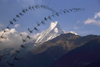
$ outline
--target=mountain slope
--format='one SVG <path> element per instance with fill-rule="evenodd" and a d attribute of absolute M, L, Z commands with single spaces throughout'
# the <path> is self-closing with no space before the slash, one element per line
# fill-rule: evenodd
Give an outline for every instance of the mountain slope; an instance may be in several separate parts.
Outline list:
<path fill-rule="evenodd" d="M 84 66 L 93 62 L 97 59 L 100 58 L 100 37 L 96 37 L 98 38 L 95 38 L 91 40 L 82 46 L 73 50 L 69 52 L 65 55 L 62 57 L 51 66 L 52 67 L 84 67 Z"/>
<path fill-rule="evenodd" d="M 47 49 L 52 46 L 58 46 L 63 47 L 66 51 L 67 47 L 69 49 L 67 51 L 71 50 L 84 44 L 93 38 L 97 37 L 97 35 L 89 35 L 81 37 L 82 36 L 71 34 L 72 33 L 68 33 L 66 34 L 62 34 L 59 36 L 53 39 L 46 42 L 45 42 L 39 46 L 37 47 L 39 48 L 37 48 L 32 51 L 34 55 L 35 54 L 38 54 L 43 52 Z"/>
<path fill-rule="evenodd" d="M 68 52 L 74 49 L 83 45 L 87 42 L 91 40 L 93 38 L 98 37 L 95 35 L 90 35 L 82 37 L 78 35 L 70 34 L 72 33 L 68 33 L 66 34 L 62 34 L 59 36 L 53 39 L 43 43 L 36 48 L 37 49 L 32 50 L 32 52 L 29 52 L 25 58 L 25 60 L 15 65 L 18 65 L 15 67 L 48 67 L 56 61 L 62 56 Z"/>

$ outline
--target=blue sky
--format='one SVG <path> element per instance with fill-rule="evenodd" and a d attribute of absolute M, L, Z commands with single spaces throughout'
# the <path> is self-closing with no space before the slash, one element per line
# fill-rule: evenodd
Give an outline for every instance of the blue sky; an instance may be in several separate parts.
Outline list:
<path fill-rule="evenodd" d="M 59 17 L 57 16 L 53 17 L 52 20 L 50 20 L 46 21 L 45 25 L 41 25 L 39 28 L 38 26 L 39 32 L 34 31 L 36 32 L 34 33 L 38 33 L 42 31 L 42 30 L 46 30 L 49 26 L 51 22 L 53 22 L 58 21 L 58 22 L 62 29 L 66 31 L 66 32 L 69 31 L 74 31 L 78 34 L 82 36 L 88 35 L 89 34 L 100 35 L 100 0 L 0 0 L 0 28 L 6 28 L 9 23 L 9 21 L 13 21 L 11 20 L 16 17 L 16 13 L 17 14 L 20 12 L 22 12 L 22 9 L 26 9 L 27 8 L 31 5 L 35 6 L 36 4 L 45 5 L 46 5 L 54 9 L 54 10 L 59 12 L 62 8 L 62 10 L 65 9 L 78 8 L 82 8 L 86 9 L 84 11 L 72 12 L 60 15 Z M 22 32 L 28 32 L 27 30 L 28 28 L 33 29 L 34 26 L 36 26 L 36 22 L 39 22 L 45 18 L 43 17 L 47 17 L 47 16 L 52 14 L 52 11 L 40 8 L 41 9 L 30 10 L 24 14 L 24 16 L 19 17 L 21 18 L 17 18 L 18 21 L 13 23 L 15 24 L 10 26 L 11 28 L 15 28 L 17 30 L 15 31 Z M 16 23 L 18 27 L 15 27 Z"/>

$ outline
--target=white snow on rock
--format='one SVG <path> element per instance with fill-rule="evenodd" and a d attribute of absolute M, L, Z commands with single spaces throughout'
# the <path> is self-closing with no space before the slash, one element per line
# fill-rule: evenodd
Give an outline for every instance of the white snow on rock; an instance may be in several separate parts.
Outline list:
<path fill-rule="evenodd" d="M 79 35 L 73 31 L 69 31 L 65 33 L 71 33 L 77 35 Z"/>
<path fill-rule="evenodd" d="M 61 34 L 71 33 L 77 35 L 78 35 L 78 34 L 72 31 L 67 32 L 61 29 L 61 28 L 57 21 L 53 22 L 51 22 L 50 27 L 46 30 L 41 32 L 35 43 L 42 43 L 46 41 L 50 40 L 60 35 Z"/>
<path fill-rule="evenodd" d="M 60 34 L 64 34 L 64 32 L 61 28 L 57 21 L 53 22 L 51 22 L 49 29 L 45 30 L 47 31 L 42 31 L 37 39 L 35 43 L 42 43 L 46 41 L 50 40 L 60 35 Z"/>

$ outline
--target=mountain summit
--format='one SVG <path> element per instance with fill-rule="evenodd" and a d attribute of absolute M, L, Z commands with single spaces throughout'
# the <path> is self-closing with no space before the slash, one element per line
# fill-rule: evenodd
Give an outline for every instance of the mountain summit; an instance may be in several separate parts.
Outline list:
<path fill-rule="evenodd" d="M 65 33 L 61 28 L 57 21 L 53 22 L 51 22 L 49 29 L 45 30 L 47 31 L 42 31 L 37 39 L 35 43 L 42 43 L 46 41 L 50 40 L 60 35 L 60 34 L 64 34 Z"/>
<path fill-rule="evenodd" d="M 64 34 L 67 33 L 65 34 L 70 33 L 77 35 L 78 34 L 72 31 L 68 32 L 67 32 L 61 29 L 61 28 L 57 21 L 54 22 L 51 22 L 50 26 L 46 31 L 42 31 L 39 35 L 39 36 L 36 41 L 35 43 L 42 43 L 46 41 L 50 40 L 60 35 L 60 34 Z"/>

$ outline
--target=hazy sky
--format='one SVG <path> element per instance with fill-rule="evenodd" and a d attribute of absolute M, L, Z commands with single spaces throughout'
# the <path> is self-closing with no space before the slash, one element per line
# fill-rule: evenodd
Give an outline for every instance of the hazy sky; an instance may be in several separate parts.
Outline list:
<path fill-rule="evenodd" d="M 58 22 L 62 29 L 66 31 L 66 32 L 69 31 L 74 31 L 80 35 L 85 36 L 83 35 L 94 34 L 99 35 L 100 33 L 100 0 L 0 0 L 0 28 L 6 28 L 8 26 L 9 22 L 9 21 L 13 21 L 11 20 L 17 16 L 15 15 L 20 13 L 18 12 L 22 12 L 22 9 L 26 9 L 27 8 L 31 5 L 35 6 L 36 4 L 45 5 L 46 5 L 54 9 L 54 10 L 59 12 L 62 8 L 62 10 L 66 9 L 77 8 L 82 8 L 86 9 L 84 11 L 72 12 L 60 15 L 58 18 L 58 16 L 52 17 L 52 20 L 50 20 L 46 21 L 45 25 L 41 25 L 39 28 L 38 26 L 39 32 L 34 32 L 37 33 L 38 33 L 42 31 L 42 30 L 46 30 L 49 26 L 51 22 L 53 22 L 58 21 Z M 16 19 L 19 21 L 13 23 L 15 24 L 10 26 L 11 28 L 15 28 L 17 30 L 15 31 L 22 32 L 28 32 L 27 30 L 28 28 L 33 29 L 34 26 L 36 26 L 36 22 L 39 22 L 45 18 L 43 17 L 47 17 L 52 14 L 52 11 L 40 8 L 41 9 L 30 10 L 25 13 L 24 14 L 23 12 L 24 16 L 19 16 L 21 17 Z"/>

